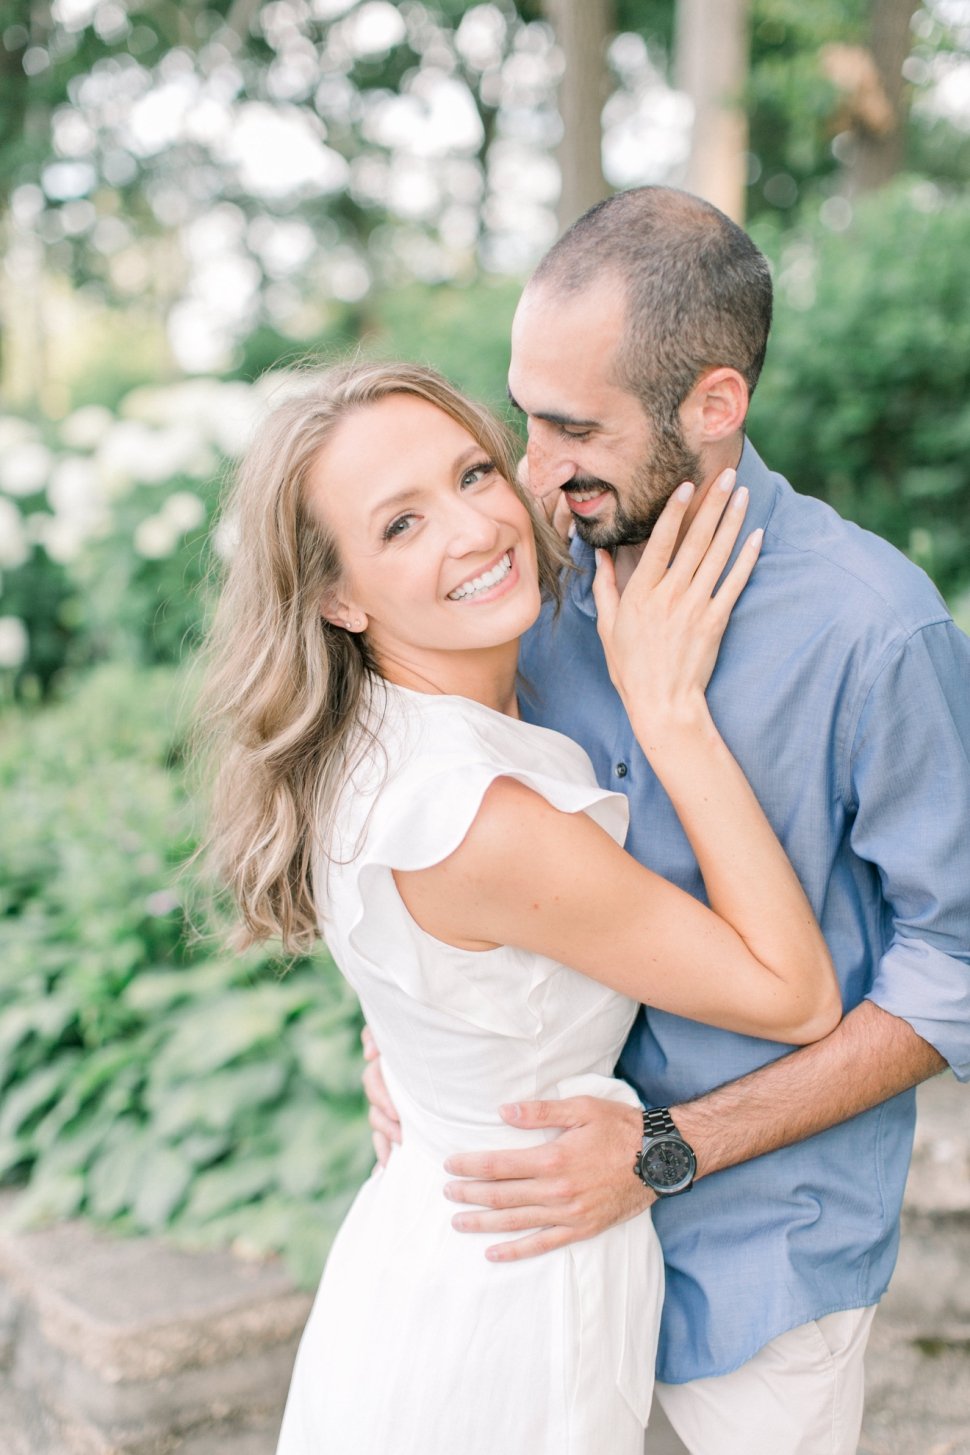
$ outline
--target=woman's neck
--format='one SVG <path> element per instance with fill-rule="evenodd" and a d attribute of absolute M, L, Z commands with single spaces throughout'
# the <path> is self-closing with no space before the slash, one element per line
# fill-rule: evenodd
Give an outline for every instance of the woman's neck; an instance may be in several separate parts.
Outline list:
<path fill-rule="evenodd" d="M 465 697 L 511 717 L 519 717 L 516 693 L 518 642 L 476 651 L 441 651 L 409 654 L 406 658 L 398 653 L 392 660 L 375 651 L 378 669 L 387 681 L 410 690 L 435 695 L 444 694 Z"/>

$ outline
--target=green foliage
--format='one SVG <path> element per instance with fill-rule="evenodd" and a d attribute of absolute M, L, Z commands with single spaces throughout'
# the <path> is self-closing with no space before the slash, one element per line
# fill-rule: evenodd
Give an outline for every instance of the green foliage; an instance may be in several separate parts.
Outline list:
<path fill-rule="evenodd" d="M 179 871 L 192 847 L 192 827 L 177 768 L 184 682 L 172 672 L 115 665 L 88 674 L 69 704 L 6 713 L 0 728 L 0 786 L 6 809 L 0 829 L 0 1179 L 28 1184 L 18 1207 L 21 1220 L 86 1214 L 137 1231 L 169 1230 L 192 1243 L 244 1240 L 251 1250 L 284 1250 L 301 1278 L 314 1279 L 343 1206 L 370 1166 L 371 1154 L 360 1094 L 359 1013 L 355 999 L 324 953 L 297 963 L 286 976 L 268 953 L 228 954 L 211 938 L 191 934 L 182 900 L 192 885 Z"/>
<path fill-rule="evenodd" d="M 508 414 L 507 381 L 511 322 L 522 286 L 514 280 L 484 279 L 472 287 L 414 285 L 384 294 L 376 309 L 376 327 L 366 342 L 367 350 L 432 365 L 476 399 L 483 401 L 504 418 Z"/>
<path fill-rule="evenodd" d="M 868 0 L 823 0 L 808 6 L 797 0 L 756 0 L 752 14 L 750 68 L 747 102 L 750 150 L 756 160 L 749 187 L 748 204 L 752 217 L 766 211 L 790 209 L 807 186 L 812 186 L 839 170 L 831 149 L 838 98 L 833 86 L 823 75 L 819 57 L 821 48 L 831 43 L 858 44 L 865 41 Z"/>
<path fill-rule="evenodd" d="M 850 229 L 836 234 L 815 223 L 780 245 L 777 240 L 778 307 L 765 372 L 753 402 L 750 431 L 761 452 L 801 490 L 826 498 L 842 513 L 890 539 L 927 569 L 944 592 L 951 593 L 970 582 L 970 281 L 965 262 L 970 246 L 970 203 L 942 200 L 930 187 L 909 183 L 873 196 L 857 208 Z"/>
<path fill-rule="evenodd" d="M 27 551 L 22 564 L 1 572 L 0 618 L 11 616 L 26 624 L 30 651 L 9 679 L 14 696 L 46 696 L 56 691 L 63 673 L 110 659 L 145 665 L 178 664 L 198 645 L 206 608 L 206 580 L 212 560 L 208 540 L 224 478 L 249 428 L 265 407 L 264 393 L 255 381 L 265 371 L 290 364 L 324 363 L 354 353 L 429 362 L 505 418 L 509 331 L 519 289 L 513 281 L 493 279 L 468 288 L 414 284 L 370 299 L 367 307 L 335 309 L 329 329 L 299 346 L 268 329 L 256 330 L 232 381 L 196 380 L 189 384 L 127 391 L 115 411 L 82 409 L 65 421 L 0 419 L 31 434 L 11 450 L 43 446 L 50 456 L 44 480 L 33 493 L 4 500 L 0 483 L 0 509 L 16 510 Z M 101 418 L 84 444 L 75 442 L 93 413 Z"/>

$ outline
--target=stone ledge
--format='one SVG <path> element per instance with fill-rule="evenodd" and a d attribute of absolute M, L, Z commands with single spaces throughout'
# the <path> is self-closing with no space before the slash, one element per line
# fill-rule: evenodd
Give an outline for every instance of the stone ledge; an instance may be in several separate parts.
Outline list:
<path fill-rule="evenodd" d="M 121 1239 L 77 1222 L 23 1232 L 0 1227 L 0 1367 L 7 1365 L 6 1396 L 20 1404 L 24 1449 L 69 1455 L 168 1455 L 189 1432 L 199 1431 L 195 1446 L 200 1452 L 247 1448 L 246 1430 L 255 1422 L 264 1432 L 248 1444 L 272 1449 L 264 1430 L 277 1428 L 296 1346 L 310 1307 L 310 1296 L 295 1289 L 279 1261 L 248 1262 L 225 1252 L 186 1252 L 153 1238 Z"/>
<path fill-rule="evenodd" d="M 247 1262 L 227 1252 L 189 1253 L 152 1238 L 125 1239 L 103 1233 L 82 1222 L 73 1222 L 25 1232 L 12 1232 L 0 1226 L 0 1277 L 17 1306 L 29 1305 L 45 1341 L 68 1358 L 79 1361 L 109 1383 L 154 1379 L 244 1356 L 248 1351 L 290 1341 L 303 1326 L 309 1309 L 309 1295 L 296 1291 L 279 1261 Z"/>

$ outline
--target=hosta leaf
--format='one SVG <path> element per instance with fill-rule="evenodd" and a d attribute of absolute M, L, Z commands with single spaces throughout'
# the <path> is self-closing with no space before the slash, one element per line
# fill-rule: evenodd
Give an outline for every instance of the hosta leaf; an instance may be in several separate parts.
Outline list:
<path fill-rule="evenodd" d="M 257 1049 L 277 1043 L 289 1008 L 281 987 L 265 986 L 246 991 L 234 991 L 206 1005 L 196 1006 L 182 1019 L 168 1043 L 160 1051 L 152 1079 L 156 1083 L 203 1075 L 225 1066 Z"/>
<path fill-rule="evenodd" d="M 53 1102 L 61 1090 L 78 1060 L 77 1052 L 69 1052 L 61 1055 L 55 1063 L 35 1071 L 25 1080 L 5 1090 L 0 1098 L 0 1141 L 15 1134 L 22 1133 L 33 1119 Z"/>
<path fill-rule="evenodd" d="M 225 1133 L 245 1111 L 277 1101 L 287 1080 L 288 1066 L 279 1059 L 224 1069 L 194 1082 L 172 1088 L 156 1084 L 150 1088 L 147 1103 L 154 1114 L 154 1122 L 161 1136 L 174 1140 L 186 1132 L 201 1128 Z"/>
<path fill-rule="evenodd" d="M 95 1217 L 112 1218 L 131 1206 L 138 1184 L 137 1174 L 151 1144 L 149 1134 L 132 1119 L 117 1125 L 113 1136 L 107 1141 L 104 1149 L 93 1162 L 87 1174 L 88 1204 Z"/>
<path fill-rule="evenodd" d="M 274 1184 L 277 1176 L 277 1167 L 274 1158 L 262 1157 L 226 1163 L 199 1173 L 196 1177 L 182 1217 L 182 1222 L 205 1222 L 223 1214 L 234 1207 L 251 1202 Z"/>
<path fill-rule="evenodd" d="M 159 1230 L 165 1226 L 184 1199 L 192 1181 L 194 1169 L 182 1152 L 174 1147 L 162 1145 L 149 1149 L 137 1168 L 135 1195 L 131 1206 L 133 1214 L 139 1225 L 151 1231 Z"/>
<path fill-rule="evenodd" d="M 62 1220 L 72 1217 L 80 1210 L 85 1197 L 85 1182 L 83 1176 L 75 1171 L 37 1175 L 18 1199 L 11 1216 L 11 1222 L 14 1227 L 25 1228 L 44 1222 Z"/>

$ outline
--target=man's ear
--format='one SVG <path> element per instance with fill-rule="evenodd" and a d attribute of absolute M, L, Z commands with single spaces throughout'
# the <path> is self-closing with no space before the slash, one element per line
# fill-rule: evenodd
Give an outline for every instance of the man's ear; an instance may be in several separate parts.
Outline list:
<path fill-rule="evenodd" d="M 740 432 L 744 425 L 750 398 L 747 382 L 738 370 L 727 367 L 719 367 L 708 371 L 699 378 L 681 406 L 681 421 L 684 435 L 690 446 L 695 450 L 721 442 Z"/>

